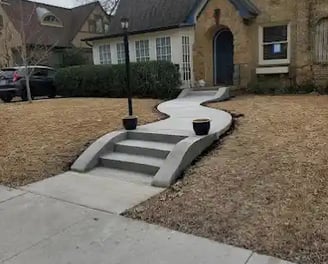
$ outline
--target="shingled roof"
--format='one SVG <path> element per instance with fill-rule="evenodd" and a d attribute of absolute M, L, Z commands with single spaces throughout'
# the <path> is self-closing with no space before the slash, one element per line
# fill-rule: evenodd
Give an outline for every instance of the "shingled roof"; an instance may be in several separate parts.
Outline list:
<path fill-rule="evenodd" d="M 129 18 L 129 32 L 132 34 L 136 34 L 168 29 L 195 25 L 194 17 L 199 8 L 203 5 L 202 11 L 210 0 L 121 0 L 114 18 L 113 16 L 109 30 L 110 34 L 106 35 L 107 36 L 94 37 L 86 39 L 92 41 L 92 40 L 115 37 L 122 35 L 122 31 L 120 23 L 120 19 L 123 17 Z M 255 5 L 249 0 L 228 0 L 239 12 L 240 16 L 247 20 L 255 17 L 258 15 L 259 11 Z"/>
<path fill-rule="evenodd" d="M 129 17 L 129 32 L 133 34 L 174 28 L 193 25 L 189 22 L 189 18 L 202 0 L 121 0 L 114 17 L 112 18 L 109 30 L 110 34 L 99 38 L 119 36 L 122 32 L 120 21 L 121 17 Z M 97 37 L 89 39 L 98 39 Z"/>
<path fill-rule="evenodd" d="M 22 32 L 22 21 L 23 21 L 27 44 L 49 45 L 48 46 L 54 45 L 58 47 L 70 47 L 72 46 L 71 42 L 91 13 L 100 2 L 95 2 L 71 9 L 33 2 L 25 0 L 6 0 L 7 4 L 2 6 L 18 32 Z M 56 16 L 62 23 L 64 27 L 57 27 L 41 25 L 37 12 L 37 8 L 45 8 Z M 21 16 L 21 8 L 23 11 Z"/>
<path fill-rule="evenodd" d="M 252 0 L 229 0 L 235 7 L 239 12 L 240 16 L 245 19 L 251 19 L 256 17 L 259 13 L 259 11 L 257 7 L 250 1 Z"/>

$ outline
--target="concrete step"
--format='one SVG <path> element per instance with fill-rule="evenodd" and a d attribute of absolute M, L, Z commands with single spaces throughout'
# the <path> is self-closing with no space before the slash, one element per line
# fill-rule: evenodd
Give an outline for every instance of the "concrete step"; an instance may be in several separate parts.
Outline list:
<path fill-rule="evenodd" d="M 186 97 L 193 96 L 203 96 L 214 97 L 216 95 L 217 91 L 213 90 L 207 90 L 203 91 L 193 91 L 189 93 Z"/>
<path fill-rule="evenodd" d="M 127 136 L 128 139 L 139 140 L 147 141 L 160 142 L 173 144 L 177 144 L 180 141 L 186 138 L 186 136 L 182 135 L 162 134 L 158 133 L 144 132 L 139 131 L 135 131 L 133 132 L 129 132 Z"/>
<path fill-rule="evenodd" d="M 116 179 L 128 182 L 140 184 L 145 185 L 151 185 L 151 183 L 153 178 L 148 174 L 141 173 L 128 171 L 124 170 L 107 168 L 105 167 L 97 167 L 88 172 L 88 174 L 100 177 L 104 177 L 114 179 Z"/>
<path fill-rule="evenodd" d="M 100 164 L 105 167 L 109 168 L 120 169 L 147 174 L 154 176 L 157 172 L 163 163 L 164 159 L 157 158 L 145 156 L 128 154 L 119 152 L 114 152 L 104 155 L 100 159 Z"/>
<path fill-rule="evenodd" d="M 224 86 L 210 86 L 206 87 L 196 87 L 192 88 L 192 91 L 219 91 L 217 90 L 223 87 L 226 87 Z"/>
<path fill-rule="evenodd" d="M 131 139 L 127 139 L 119 142 L 115 144 L 115 151 L 130 154 L 140 155 L 153 157 L 165 159 L 168 155 L 173 149 L 175 145 L 176 144 L 152 141 L 148 141 Z"/>

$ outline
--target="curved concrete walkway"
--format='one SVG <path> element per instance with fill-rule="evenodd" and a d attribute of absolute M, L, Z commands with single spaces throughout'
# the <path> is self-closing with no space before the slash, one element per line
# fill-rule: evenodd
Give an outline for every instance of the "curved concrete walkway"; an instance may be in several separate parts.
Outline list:
<path fill-rule="evenodd" d="M 177 99 L 165 102 L 158 106 L 158 110 L 170 116 L 169 118 L 139 127 L 133 131 L 127 131 L 123 130 L 110 133 L 99 139 L 86 150 L 77 160 L 72 166 L 72 170 L 79 172 L 99 175 L 99 174 L 117 178 L 118 173 L 121 180 L 124 177 L 129 179 L 133 178 L 140 182 L 158 187 L 167 187 L 173 184 L 185 169 L 207 148 L 224 133 L 230 128 L 232 122 L 232 118 L 230 114 L 223 111 L 202 106 L 201 104 L 212 101 L 221 101 L 229 98 L 229 88 L 223 87 L 217 90 L 195 91 L 189 89 L 183 91 Z M 193 130 L 192 121 L 198 118 L 207 118 L 211 119 L 211 129 L 209 134 L 205 136 L 196 136 Z M 141 174 L 135 175 L 136 172 Z"/>
<path fill-rule="evenodd" d="M 198 91 L 186 90 L 176 99 L 162 103 L 158 107 L 159 111 L 170 116 L 168 119 L 157 122 L 139 127 L 138 130 L 156 131 L 180 133 L 189 136 L 194 136 L 194 132 L 192 126 L 192 120 L 198 118 L 211 118 L 211 127 L 210 134 L 214 134 L 217 140 L 228 128 L 229 130 L 232 120 L 230 113 L 200 105 L 208 102 L 225 100 L 229 98 L 229 88 L 222 87 L 218 90 L 208 91 Z"/>

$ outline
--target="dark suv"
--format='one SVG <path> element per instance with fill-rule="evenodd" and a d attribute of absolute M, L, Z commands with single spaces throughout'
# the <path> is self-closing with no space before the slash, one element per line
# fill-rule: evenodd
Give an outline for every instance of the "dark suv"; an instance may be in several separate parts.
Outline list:
<path fill-rule="evenodd" d="M 27 95 L 25 73 L 25 67 L 17 67 L 5 68 L 0 70 L 0 98 L 5 102 L 9 102 L 16 96 L 21 97 L 23 101 L 27 100 Z M 39 96 L 47 96 L 50 98 L 54 98 L 56 95 L 56 89 L 54 85 L 55 70 L 52 68 L 44 66 L 28 66 L 27 69 L 29 73 L 30 78 L 30 82 L 31 93 L 32 97 Z"/>

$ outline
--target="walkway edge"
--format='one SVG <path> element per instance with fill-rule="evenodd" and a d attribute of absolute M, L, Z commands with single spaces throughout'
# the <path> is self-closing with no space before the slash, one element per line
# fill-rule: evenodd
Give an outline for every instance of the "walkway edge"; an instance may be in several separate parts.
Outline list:
<path fill-rule="evenodd" d="M 78 172 L 86 172 L 98 165 L 98 161 L 100 156 L 106 152 L 114 149 L 114 145 L 118 142 L 126 138 L 127 138 L 127 132 L 122 130 L 113 132 L 107 134 L 100 138 L 90 145 L 74 163 L 71 167 L 71 170 Z"/>

